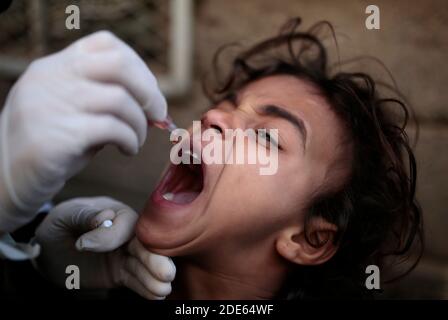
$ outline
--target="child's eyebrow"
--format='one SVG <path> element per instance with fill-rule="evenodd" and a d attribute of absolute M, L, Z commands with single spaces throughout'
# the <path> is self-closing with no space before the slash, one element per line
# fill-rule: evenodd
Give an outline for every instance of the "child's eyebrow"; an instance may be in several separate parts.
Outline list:
<path fill-rule="evenodd" d="M 257 108 L 257 113 L 267 116 L 271 116 L 279 118 L 286 120 L 292 124 L 297 130 L 300 136 L 303 143 L 303 148 L 305 149 L 306 142 L 307 136 L 307 131 L 303 120 L 291 113 L 285 109 L 274 105 L 268 105 Z"/>
<path fill-rule="evenodd" d="M 303 120 L 288 111 L 284 108 L 271 104 L 270 104 L 257 108 L 256 112 L 261 115 L 270 116 L 283 119 L 291 123 L 297 129 L 301 139 L 303 146 L 304 151 L 305 149 L 307 137 L 307 132 L 306 127 Z M 227 95 L 225 99 L 228 100 L 236 108 L 239 104 L 239 96 L 236 92 L 232 92 Z"/>

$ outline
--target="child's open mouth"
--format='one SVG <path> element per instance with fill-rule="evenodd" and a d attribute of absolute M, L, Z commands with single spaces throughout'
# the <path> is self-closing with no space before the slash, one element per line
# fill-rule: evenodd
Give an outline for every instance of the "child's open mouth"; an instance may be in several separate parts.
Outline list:
<path fill-rule="evenodd" d="M 156 190 L 153 198 L 157 203 L 166 202 L 178 205 L 185 205 L 194 201 L 202 191 L 204 187 L 204 167 L 199 154 L 192 151 L 186 151 L 186 155 L 189 156 L 190 163 L 171 164 L 162 180 Z M 202 163 L 196 164 L 192 163 L 196 158 L 196 162 L 200 162 Z M 184 154 L 184 159 L 186 158 Z"/>

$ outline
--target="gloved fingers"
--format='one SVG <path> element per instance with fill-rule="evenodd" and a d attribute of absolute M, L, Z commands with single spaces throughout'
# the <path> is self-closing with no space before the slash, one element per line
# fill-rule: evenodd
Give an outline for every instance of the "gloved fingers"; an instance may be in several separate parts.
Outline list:
<path fill-rule="evenodd" d="M 115 36 L 112 32 L 105 30 L 100 30 L 102 31 L 95 32 L 80 39 L 72 45 L 78 47 L 80 51 L 87 52 L 98 52 L 111 49 L 117 46 L 119 38 Z"/>
<path fill-rule="evenodd" d="M 104 236 L 103 231 L 99 228 L 106 228 L 100 225 L 107 220 L 113 220 L 116 215 L 114 211 L 110 209 L 106 209 L 101 211 L 93 216 L 90 214 L 85 217 L 84 230 L 88 231 L 82 235 L 76 240 L 75 247 L 80 251 L 91 251 L 96 252 L 111 251 L 109 250 L 103 250 L 104 244 Z M 95 210 L 97 212 L 97 208 L 91 208 L 91 210 Z"/>
<path fill-rule="evenodd" d="M 134 235 L 135 229 L 135 225 L 138 219 L 138 215 L 135 211 L 130 208 L 126 206 L 127 207 L 117 208 L 115 207 L 114 209 L 117 215 L 113 221 L 113 225 L 105 231 L 108 231 L 106 240 L 108 241 L 110 247 L 117 248 L 121 246 L 125 243 L 129 241 Z"/>
<path fill-rule="evenodd" d="M 139 147 L 140 145 L 137 133 L 126 123 L 110 115 L 93 115 L 91 116 L 86 116 L 82 123 L 83 128 L 81 131 L 84 135 L 84 149 L 88 150 L 92 148 L 108 144 L 112 144 L 117 146 L 122 153 L 129 155 L 134 155 L 138 153 Z"/>
<path fill-rule="evenodd" d="M 128 250 L 129 254 L 139 260 L 154 277 L 163 282 L 170 282 L 174 280 L 176 272 L 176 268 L 172 260 L 168 257 L 167 257 L 152 253 L 145 248 L 143 246 L 136 237 L 128 244 Z"/>
<path fill-rule="evenodd" d="M 90 219 L 90 225 L 94 229 L 80 236 L 76 242 L 76 248 L 81 251 L 104 252 L 108 252 L 117 249 L 129 240 L 133 235 L 134 227 L 137 220 L 138 216 L 131 208 L 122 208 L 115 211 L 109 209 L 103 210 Z M 112 224 L 109 228 L 101 225 L 106 220 L 112 220 Z"/>
<path fill-rule="evenodd" d="M 40 224 L 36 230 L 35 235 L 39 243 L 53 242 L 57 239 L 69 235 L 71 237 L 75 234 L 80 234 L 91 230 L 90 218 L 95 215 L 98 211 L 97 209 L 83 204 L 79 202 L 79 199 L 76 199 L 63 202 L 54 207 Z"/>
<path fill-rule="evenodd" d="M 122 284 L 137 293 L 144 298 L 150 300 L 161 300 L 165 299 L 165 296 L 158 296 L 153 293 L 145 288 L 141 282 L 135 277 L 127 271 L 123 270 L 122 273 Z"/>
<path fill-rule="evenodd" d="M 105 209 L 100 212 L 90 219 L 89 224 L 91 228 L 92 229 L 99 228 L 103 228 L 106 227 L 102 225 L 104 221 L 108 220 L 113 221 L 116 216 L 116 214 L 114 210 L 110 209 Z"/>
<path fill-rule="evenodd" d="M 75 69 L 78 74 L 91 80 L 102 82 L 118 84 L 126 88 L 139 103 L 142 107 L 149 119 L 157 121 L 163 121 L 167 115 L 167 103 L 159 88 L 157 80 L 141 58 L 128 46 L 123 43 L 112 50 L 108 50 L 97 53 L 92 53 L 82 59 L 78 59 L 75 63 Z"/>
<path fill-rule="evenodd" d="M 171 282 L 163 282 L 153 276 L 142 263 L 135 258 L 129 255 L 126 259 L 124 267 L 127 272 L 128 272 L 140 282 L 146 290 L 152 292 L 156 296 L 168 296 L 171 292 Z"/>
<path fill-rule="evenodd" d="M 77 198 L 63 202 L 62 204 L 58 205 L 59 206 L 63 205 L 72 207 L 77 206 L 80 208 L 92 208 L 96 209 L 96 213 L 106 209 L 111 209 L 118 214 L 122 212 L 122 210 L 126 210 L 130 212 L 135 216 L 139 216 L 132 208 L 121 202 L 110 197 L 104 196 L 98 196 L 96 197 L 83 197 Z"/>
<path fill-rule="evenodd" d="M 72 202 L 78 204 L 82 206 L 95 207 L 99 209 L 113 208 L 117 207 L 118 208 L 125 207 L 130 208 L 123 203 L 110 197 L 104 196 L 98 196 L 96 197 L 82 197 L 67 201 L 66 203 Z"/>
<path fill-rule="evenodd" d="M 101 210 L 93 206 L 82 203 L 77 199 L 73 199 L 59 204 L 52 209 L 47 217 L 52 220 L 54 225 L 59 225 L 65 228 L 67 228 L 73 231 L 84 232 L 91 230 L 91 218 Z"/>
<path fill-rule="evenodd" d="M 83 111 L 99 115 L 103 114 L 112 115 L 126 123 L 136 132 L 139 140 L 139 146 L 143 145 L 147 134 L 147 119 L 142 109 L 132 95 L 122 86 L 111 84 L 104 84 L 92 81 L 83 81 L 79 86 L 83 93 L 81 98 L 77 101 L 75 101 Z"/>

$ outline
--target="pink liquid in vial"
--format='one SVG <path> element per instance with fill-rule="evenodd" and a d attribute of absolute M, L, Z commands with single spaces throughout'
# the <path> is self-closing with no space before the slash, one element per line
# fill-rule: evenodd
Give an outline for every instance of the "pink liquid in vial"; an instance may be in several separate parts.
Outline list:
<path fill-rule="evenodd" d="M 176 129 L 177 129 L 177 127 L 174 123 L 170 116 L 166 116 L 168 117 L 163 121 L 154 121 L 148 120 L 148 125 L 157 127 L 158 128 L 164 130 L 172 131 Z"/>

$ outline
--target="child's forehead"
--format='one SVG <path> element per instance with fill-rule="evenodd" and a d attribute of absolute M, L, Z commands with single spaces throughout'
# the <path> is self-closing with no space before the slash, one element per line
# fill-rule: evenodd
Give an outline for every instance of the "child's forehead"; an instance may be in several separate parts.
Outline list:
<path fill-rule="evenodd" d="M 264 77 L 250 82 L 236 92 L 236 94 L 239 100 L 261 98 L 292 98 L 296 97 L 307 98 L 318 97 L 318 92 L 317 88 L 306 81 L 294 76 L 284 74 L 286 75 L 276 75 Z"/>
<path fill-rule="evenodd" d="M 274 75 L 255 80 L 247 84 L 236 92 L 237 100 L 239 102 L 259 100 L 271 100 L 275 99 L 281 102 L 293 102 L 299 100 L 303 103 L 304 102 L 312 104 L 321 104 L 323 99 L 321 95 L 318 92 L 317 88 L 308 82 L 291 75 Z"/>

